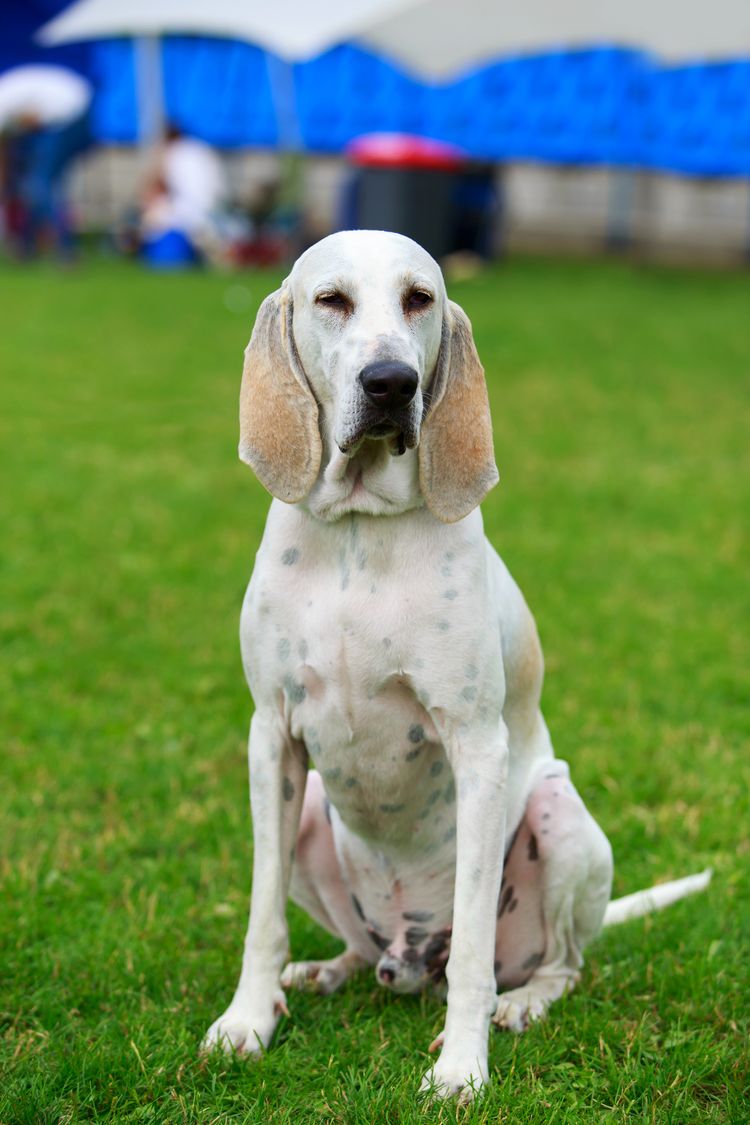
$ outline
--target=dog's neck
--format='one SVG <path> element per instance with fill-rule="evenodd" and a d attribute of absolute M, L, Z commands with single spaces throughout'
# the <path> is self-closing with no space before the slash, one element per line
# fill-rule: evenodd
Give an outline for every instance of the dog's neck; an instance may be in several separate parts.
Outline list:
<path fill-rule="evenodd" d="M 425 505 L 419 486 L 418 451 L 411 449 L 398 456 L 393 451 L 393 443 L 383 439 L 363 441 L 353 455 L 345 455 L 331 442 L 326 441 L 323 460 L 324 465 L 310 494 L 302 504 L 313 516 L 325 522 L 333 522 L 350 513 L 359 513 L 371 515 L 398 515 Z"/>

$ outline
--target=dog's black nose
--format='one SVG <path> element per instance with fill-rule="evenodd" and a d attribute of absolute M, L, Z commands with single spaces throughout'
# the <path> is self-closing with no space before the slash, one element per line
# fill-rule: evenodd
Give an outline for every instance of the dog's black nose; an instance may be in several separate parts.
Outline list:
<path fill-rule="evenodd" d="M 359 378 L 365 394 L 371 403 L 387 412 L 400 409 L 408 405 L 414 397 L 419 383 L 417 372 L 405 364 L 389 361 L 381 361 L 370 364 L 363 369 Z"/>
<path fill-rule="evenodd" d="M 391 984 L 395 979 L 395 973 L 393 969 L 385 967 L 378 967 L 377 974 L 382 983 Z"/>

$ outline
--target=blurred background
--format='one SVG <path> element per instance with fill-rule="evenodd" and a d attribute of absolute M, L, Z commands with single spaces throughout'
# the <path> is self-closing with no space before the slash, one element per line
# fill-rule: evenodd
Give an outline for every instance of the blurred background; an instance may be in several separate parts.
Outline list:
<path fill-rule="evenodd" d="M 450 294 L 468 313 L 486 371 L 501 480 L 482 505 L 485 529 L 521 586 L 539 624 L 547 670 L 543 704 L 558 756 L 570 761 L 577 788 L 614 845 L 616 895 L 713 865 L 715 880 L 702 897 L 605 933 L 587 952 L 583 982 L 545 1024 L 520 1037 L 492 1037 L 492 1088 L 460 1121 L 670 1122 L 730 1125 L 748 1121 L 750 934 L 750 582 L 750 273 L 750 1 L 511 0 L 317 0 L 2 0 L 0 31 L 0 760 L 0 1122 L 223 1123 L 439 1123 L 455 1117 L 414 1103 L 415 1078 L 444 1019 L 438 997 L 392 997 L 365 975 L 330 1000 L 300 994 L 262 1066 L 198 1055 L 197 1043 L 230 997 L 246 922 L 251 854 L 245 738 L 251 707 L 238 652 L 236 623 L 270 500 L 236 454 L 241 359 L 259 305 L 304 246 L 340 226 L 388 227 L 415 236 L 446 265 Z M 290 911 L 290 940 L 296 959 L 333 955 L 338 944 L 300 911 Z"/>
<path fill-rule="evenodd" d="M 26 258 L 49 247 L 69 257 L 81 236 L 114 253 L 137 254 L 159 269 L 201 261 L 229 267 L 289 260 L 305 245 L 336 229 L 359 226 L 397 229 L 415 237 L 441 258 L 458 253 L 468 262 L 522 249 L 591 253 L 619 251 L 657 259 L 738 263 L 750 257 L 750 8 L 740 0 L 686 6 L 673 0 L 619 4 L 534 0 L 522 6 L 486 0 L 358 0 L 341 7 L 284 0 L 264 5 L 233 0 L 5 0 L 0 58 L 0 130 L 3 153 L 3 243 L 8 254 Z"/>

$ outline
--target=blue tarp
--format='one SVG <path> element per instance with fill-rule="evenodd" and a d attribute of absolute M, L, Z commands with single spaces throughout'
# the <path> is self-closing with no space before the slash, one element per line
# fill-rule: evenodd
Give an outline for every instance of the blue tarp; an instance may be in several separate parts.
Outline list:
<path fill-rule="evenodd" d="M 750 60 L 665 67 L 640 52 L 604 47 L 506 59 L 445 84 L 425 84 L 382 59 L 350 44 L 293 68 L 299 130 L 304 145 L 311 152 L 339 153 L 353 137 L 372 131 L 411 132 L 459 145 L 476 158 L 497 161 L 521 159 L 589 165 L 604 164 L 661 169 L 695 175 L 728 176 L 750 175 Z M 265 52 L 235 41 L 176 36 L 163 40 L 162 58 L 167 116 L 189 132 L 221 147 L 275 146 L 278 135 Z M 131 143 L 138 139 L 133 47 L 129 40 L 104 41 L 86 47 L 44 51 L 31 45 L 31 30 L 64 6 L 66 0 L 4 0 L 0 69 L 20 61 L 63 61 L 89 75 L 95 83 L 94 130 L 102 142 Z"/>
<path fill-rule="evenodd" d="M 293 67 L 300 134 L 309 152 L 338 153 L 356 136 L 372 131 L 411 132 L 459 145 L 476 158 L 496 161 L 526 159 L 564 163 L 639 166 L 700 175 L 750 175 L 750 61 L 663 68 L 639 52 L 603 47 L 504 60 L 447 84 L 425 84 L 370 53 L 351 45 L 336 48 L 310 62 Z M 265 54 L 260 49 L 234 42 L 172 36 L 163 43 L 166 114 L 188 131 L 221 146 L 275 145 L 277 131 Z M 136 140 L 134 69 L 131 44 L 120 40 L 93 47 L 94 75 L 99 87 L 95 126 L 102 141 Z"/>

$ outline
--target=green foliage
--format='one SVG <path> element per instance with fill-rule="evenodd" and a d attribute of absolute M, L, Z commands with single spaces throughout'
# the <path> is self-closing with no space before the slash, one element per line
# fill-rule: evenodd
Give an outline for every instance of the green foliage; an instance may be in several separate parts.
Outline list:
<path fill-rule="evenodd" d="M 557 749 L 614 846 L 617 894 L 714 865 L 716 878 L 707 894 L 604 934 L 589 951 L 581 987 L 523 1037 L 492 1036 L 492 1088 L 473 1108 L 425 1107 L 414 1096 L 430 1040 L 441 1028 L 441 1004 L 434 996 L 396 999 L 363 976 L 327 1000 L 295 993 L 273 1049 L 261 1063 L 198 1056 L 200 1037 L 231 996 L 238 970 L 251 874 L 244 742 L 250 710 L 236 640 L 239 606 L 262 529 L 267 497 L 235 456 L 240 359 L 258 303 L 279 279 L 265 274 L 152 276 L 119 264 L 90 264 L 65 276 L 45 267 L 0 271 L 3 317 L 0 609 L 3 757 L 0 922 L 0 1122 L 337 1122 L 741 1122 L 747 1120 L 749 931 L 748 602 L 750 286 L 746 277 L 648 271 L 623 265 L 518 261 L 452 288 L 472 318 L 491 391 L 501 483 L 485 504 L 486 528 L 524 590 L 539 622 L 547 660 L 545 711 Z M 291 910 L 292 944 L 298 958 L 333 953 L 337 945 L 299 912 Z"/>

